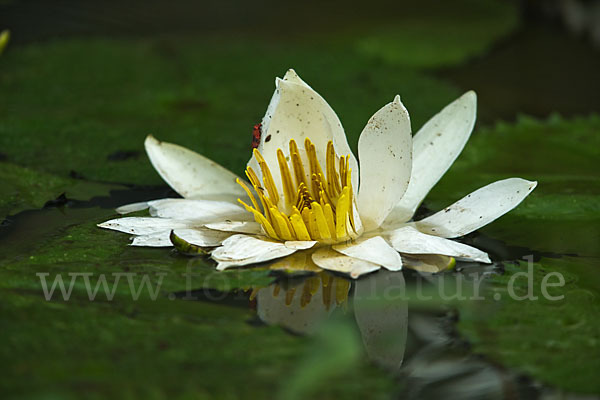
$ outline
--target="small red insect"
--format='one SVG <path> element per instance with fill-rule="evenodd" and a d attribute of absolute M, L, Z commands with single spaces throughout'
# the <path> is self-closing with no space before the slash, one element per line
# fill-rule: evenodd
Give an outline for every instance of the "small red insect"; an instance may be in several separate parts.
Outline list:
<path fill-rule="evenodd" d="M 262 126 L 262 123 L 260 123 L 255 125 L 254 124 L 252 136 L 253 134 L 252 141 L 252 148 L 255 149 L 259 146 L 262 132 L 261 130 Z"/>

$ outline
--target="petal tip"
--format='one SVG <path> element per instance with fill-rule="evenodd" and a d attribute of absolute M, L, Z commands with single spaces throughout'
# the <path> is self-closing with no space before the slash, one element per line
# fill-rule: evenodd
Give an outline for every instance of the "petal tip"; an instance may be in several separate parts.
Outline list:
<path fill-rule="evenodd" d="M 537 187 L 538 182 L 536 181 L 528 181 L 529 183 L 529 190 L 532 191 Z"/>
<path fill-rule="evenodd" d="M 470 90 L 461 96 L 465 98 L 474 101 L 475 103 L 477 99 L 477 95 L 475 91 L 474 90 Z"/>
<path fill-rule="evenodd" d="M 296 72 L 293 68 L 289 68 L 283 78 L 283 80 L 287 80 L 300 78 Z"/>
<path fill-rule="evenodd" d="M 149 134 L 148 136 L 147 134 L 144 144 L 147 150 L 148 146 L 152 146 L 159 145 L 161 142 L 157 139 L 151 134 Z"/>

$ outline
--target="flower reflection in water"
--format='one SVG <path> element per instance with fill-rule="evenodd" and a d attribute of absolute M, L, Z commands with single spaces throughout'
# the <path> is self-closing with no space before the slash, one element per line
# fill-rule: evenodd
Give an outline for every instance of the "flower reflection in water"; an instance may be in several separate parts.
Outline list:
<path fill-rule="evenodd" d="M 515 375 L 468 354 L 466 349 L 452 333 L 452 322 L 447 312 L 416 310 L 409 315 L 409 304 L 404 273 L 380 271 L 365 278 L 352 282 L 348 279 L 325 272 L 307 277 L 284 280 L 267 287 L 254 289 L 250 298 L 256 301 L 257 316 L 266 324 L 280 326 L 296 334 L 314 334 L 336 313 L 353 318 L 360 333 L 365 352 L 371 362 L 385 369 L 396 377 L 403 388 L 403 398 L 416 399 L 440 398 L 473 399 L 477 398 L 494 399 L 504 399 L 517 392 L 523 394 L 528 388 L 517 382 Z M 408 274 L 409 286 L 416 275 Z"/>
<path fill-rule="evenodd" d="M 338 308 L 347 309 L 348 297 L 351 285 L 348 279 L 337 277 L 325 272 L 315 275 L 295 282 L 277 283 L 271 286 L 259 289 L 254 292 L 257 304 L 257 315 L 264 322 L 271 325 L 279 325 L 295 333 L 302 334 L 313 334 L 323 322 Z"/>

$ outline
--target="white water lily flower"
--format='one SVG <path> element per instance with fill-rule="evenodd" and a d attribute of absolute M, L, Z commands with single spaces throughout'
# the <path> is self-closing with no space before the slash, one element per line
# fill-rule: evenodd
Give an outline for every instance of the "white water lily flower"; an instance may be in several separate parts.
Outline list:
<path fill-rule="evenodd" d="M 296 254 L 290 261 L 301 259 L 315 267 L 348 274 L 354 278 L 383 268 L 396 272 L 404 266 L 433 265 L 433 271 L 452 257 L 460 260 L 489 263 L 490 259 L 483 251 L 450 239 L 465 235 L 489 223 L 517 206 L 535 187 L 537 183 L 518 178 L 505 179 L 481 188 L 441 211 L 420 221 L 411 221 L 413 214 L 426 195 L 452 164 L 464 146 L 473 128 L 476 115 L 476 94 L 470 91 L 451 103 L 424 125 L 412 138 L 408 113 L 398 96 L 373 115 L 362 132 L 358 144 L 360 165 L 350 149 L 340 121 L 328 103 L 290 69 L 283 79 L 276 79 L 276 89 L 262 122 L 262 134 L 246 169 L 247 182 L 211 160 L 177 145 L 161 142 L 149 135 L 144 145 L 152 164 L 162 177 L 184 199 L 165 199 L 129 205 L 117 210 L 123 213 L 149 208 L 151 217 L 125 217 L 105 222 L 98 226 L 134 234 L 133 245 L 148 246 L 171 246 L 170 232 L 192 245 L 214 248 L 210 253 L 219 270 L 261 263 Z"/>

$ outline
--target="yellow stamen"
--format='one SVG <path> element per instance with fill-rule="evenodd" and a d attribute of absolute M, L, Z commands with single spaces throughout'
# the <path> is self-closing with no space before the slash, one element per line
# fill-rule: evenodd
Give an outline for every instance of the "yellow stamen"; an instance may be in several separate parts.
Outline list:
<path fill-rule="evenodd" d="M 332 206 L 329 204 L 325 204 L 323 207 L 324 215 L 326 219 L 329 229 L 332 234 L 336 232 L 334 215 L 332 210 Z"/>
<path fill-rule="evenodd" d="M 331 239 L 332 236 L 329 230 L 322 208 L 320 204 L 313 202 L 312 205 L 313 215 L 315 216 L 316 224 L 319 233 L 320 239 Z"/>
<path fill-rule="evenodd" d="M 341 195 L 338 200 L 336 211 L 336 235 L 338 239 L 340 239 L 346 236 L 346 220 L 349 209 L 349 191 L 348 187 L 344 187 Z"/>
<path fill-rule="evenodd" d="M 352 170 L 348 167 L 347 173 L 346 176 L 346 185 L 349 189 L 349 202 L 352 206 L 354 199 L 353 198 L 353 193 L 351 179 L 351 172 Z M 356 227 L 354 219 L 354 212 L 353 207 L 351 207 L 349 211 L 349 215 L 351 226 L 354 232 L 356 232 Z"/>
<path fill-rule="evenodd" d="M 312 210 L 308 212 L 309 224 L 309 229 L 311 233 L 311 237 L 316 240 L 322 239 L 326 239 L 321 236 L 321 235 L 319 231 L 317 223 L 316 214 Z"/>
<path fill-rule="evenodd" d="M 273 237 L 271 238 L 280 239 L 270 223 L 263 214 L 258 211 L 254 209 L 242 201 L 243 200 L 238 199 L 238 201 L 244 206 L 246 210 L 254 215 L 255 219 L 265 230 L 268 236 Z"/>
<path fill-rule="evenodd" d="M 257 149 L 254 149 L 254 155 L 259 164 L 263 176 L 263 180 L 264 186 L 268 193 L 271 201 L 275 204 L 278 204 L 279 200 L 279 195 L 269 168 L 267 164 Z"/>
<path fill-rule="evenodd" d="M 266 160 L 258 150 L 254 149 L 254 155 L 262 174 L 262 181 L 251 167 L 246 168 L 246 175 L 252 185 L 258 199 L 252 193 L 249 187 L 242 180 L 237 180 L 252 202 L 252 207 L 239 200 L 261 226 L 267 235 L 278 240 L 315 240 L 325 243 L 334 243 L 349 240 L 359 235 L 354 218 L 354 203 L 349 156 L 336 157 L 333 141 L 328 142 L 325 154 L 325 174 L 318 160 L 315 145 L 307 138 L 303 143 L 310 174 L 307 175 L 298 147 L 294 140 L 289 141 L 289 158 L 282 149 L 278 149 L 276 154 L 281 180 L 281 188 L 277 186 Z M 284 201 L 280 202 L 282 194 Z"/>
<path fill-rule="evenodd" d="M 243 189 L 246 192 L 252 203 L 254 208 L 257 210 L 259 210 L 260 209 L 256 200 L 254 196 L 251 192 L 250 190 L 245 183 L 238 178 L 236 178 L 236 183 L 238 183 Z"/>
<path fill-rule="evenodd" d="M 294 172 L 296 181 L 296 185 L 299 186 L 303 183 L 306 185 L 304 168 L 302 162 L 296 142 L 292 139 L 289 143 L 290 155 L 292 162 Z"/>
<path fill-rule="evenodd" d="M 282 239 L 287 240 L 295 240 L 295 238 L 290 231 L 288 224 L 287 218 L 282 215 L 277 208 L 273 207 L 270 210 L 276 223 L 275 228 L 276 231 Z"/>
<path fill-rule="evenodd" d="M 291 222 L 298 240 L 305 241 L 310 241 L 311 237 L 299 213 L 295 213 L 290 216 Z"/>
<path fill-rule="evenodd" d="M 288 205 L 292 205 L 295 201 L 295 197 L 294 186 L 291 177 L 289 168 L 286 160 L 282 150 L 278 148 L 277 154 L 283 188 L 285 199 Z"/>
<path fill-rule="evenodd" d="M 327 164 L 326 168 L 327 172 L 327 179 L 330 197 L 336 197 L 341 191 L 339 176 L 335 169 L 335 162 L 336 160 L 335 151 L 333 146 L 333 142 L 329 141 L 327 148 L 327 158 L 326 160 Z"/>
<path fill-rule="evenodd" d="M 302 218 L 305 225 L 311 237 L 313 237 L 317 234 L 312 229 L 310 222 L 311 218 L 310 208 L 304 208 L 301 213 Z"/>
<path fill-rule="evenodd" d="M 344 157 L 340 157 L 339 164 L 339 168 L 340 180 L 342 183 L 343 185 L 346 181 L 346 177 L 345 175 L 346 169 L 346 165 L 345 161 L 346 161 Z"/>

